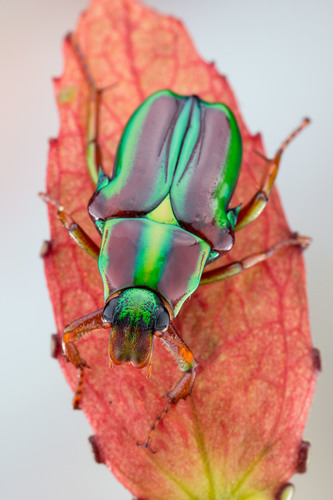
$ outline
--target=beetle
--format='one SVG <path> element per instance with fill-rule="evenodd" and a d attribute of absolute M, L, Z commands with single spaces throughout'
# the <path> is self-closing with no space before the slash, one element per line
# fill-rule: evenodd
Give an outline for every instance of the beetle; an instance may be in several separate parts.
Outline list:
<path fill-rule="evenodd" d="M 95 84 L 79 46 L 71 42 L 90 87 L 90 97 L 88 105 L 87 166 L 96 188 L 88 204 L 88 212 L 101 238 L 100 247 L 87 235 L 60 203 L 47 194 L 41 193 L 43 199 L 57 208 L 58 218 L 75 242 L 97 262 L 104 289 L 104 305 L 99 309 L 73 321 L 65 327 L 63 338 L 63 354 L 79 371 L 79 379 L 73 402 L 73 408 L 80 408 L 84 372 L 88 365 L 79 353 L 76 342 L 90 331 L 110 327 L 109 356 L 110 365 L 130 364 L 139 369 L 147 367 L 150 376 L 154 338 L 160 339 L 175 358 L 182 375 L 180 379 L 167 394 L 167 402 L 161 414 L 157 416 L 141 446 L 153 451 L 150 446 L 153 431 L 170 407 L 191 394 L 195 381 L 197 364 L 194 355 L 172 323 L 184 302 L 199 286 L 228 278 L 267 259 L 283 246 L 296 245 L 305 248 L 309 243 L 309 238 L 293 234 L 266 251 L 250 255 L 241 260 L 207 271 L 205 267 L 231 250 L 235 239 L 235 233 L 255 220 L 266 206 L 278 171 L 282 153 L 293 138 L 309 123 L 308 118 L 285 140 L 272 160 L 267 160 L 267 168 L 260 188 L 245 205 L 231 208 L 229 204 L 237 183 L 241 165 L 242 149 L 241 135 L 233 112 L 224 103 L 207 103 L 196 95 L 182 96 L 168 90 L 160 90 L 146 98 L 129 119 L 119 143 L 111 177 L 103 170 L 98 139 L 98 114 L 101 92 Z"/>

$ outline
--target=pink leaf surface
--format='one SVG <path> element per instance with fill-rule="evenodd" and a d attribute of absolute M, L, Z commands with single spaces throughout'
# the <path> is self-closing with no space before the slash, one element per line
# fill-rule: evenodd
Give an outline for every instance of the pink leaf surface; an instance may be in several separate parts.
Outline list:
<path fill-rule="evenodd" d="M 108 369 L 108 333 L 97 330 L 77 344 L 90 367 L 84 379 L 82 407 L 95 433 L 94 443 L 100 458 L 132 493 L 142 499 L 241 499 L 262 500 L 275 498 L 282 486 L 297 471 L 303 431 L 314 388 L 316 368 L 309 330 L 303 259 L 299 248 L 284 248 L 268 261 L 224 282 L 200 287 L 184 305 L 174 324 L 198 360 L 197 380 L 191 397 L 171 409 L 154 434 L 153 447 L 159 451 L 155 456 L 135 445 L 144 439 L 149 427 L 165 403 L 161 398 L 179 378 L 179 371 L 167 352 L 155 343 L 152 377 L 147 381 L 146 373 L 129 366 Z M 247 202 L 257 189 L 264 172 L 265 163 L 253 150 L 263 151 L 260 135 L 252 136 L 246 128 L 227 80 L 211 65 L 200 58 L 182 24 L 177 20 L 159 14 L 132 0 L 94 0 L 81 17 L 74 35 L 87 61 L 98 88 L 103 89 L 100 117 L 100 141 L 105 171 L 111 172 L 116 148 L 123 129 L 130 115 L 146 96 L 159 89 L 168 88 L 180 94 L 197 94 L 204 100 L 225 103 L 233 110 L 241 130 L 244 151 L 241 176 L 231 205 Z M 99 245 L 99 239 L 87 213 L 87 204 L 94 188 L 87 171 L 85 156 L 89 88 L 71 44 L 67 38 L 64 44 L 65 69 L 62 77 L 54 81 L 61 122 L 59 137 L 51 141 L 47 180 L 47 192 L 61 203 L 72 216 Z M 54 207 L 49 207 L 52 248 L 45 258 L 46 274 L 60 340 L 65 324 L 103 306 L 102 282 L 95 262 L 75 245 L 57 219 Z M 228 262 L 270 247 L 290 234 L 277 193 L 273 190 L 268 206 L 255 222 L 237 234 L 235 247 L 224 260 Z M 59 354 L 58 361 L 73 390 L 77 382 L 77 370 Z"/>

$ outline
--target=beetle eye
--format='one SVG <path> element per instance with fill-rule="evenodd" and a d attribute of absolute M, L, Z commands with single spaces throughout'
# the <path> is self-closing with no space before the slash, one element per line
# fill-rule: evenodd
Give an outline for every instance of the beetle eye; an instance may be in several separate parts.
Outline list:
<path fill-rule="evenodd" d="M 111 299 L 106 305 L 103 312 L 103 322 L 113 323 L 114 320 L 115 310 L 117 303 L 117 298 L 113 298 L 115 299 Z"/>
<path fill-rule="evenodd" d="M 156 316 L 155 325 L 155 330 L 163 331 L 164 330 L 169 326 L 169 322 L 170 320 L 169 315 L 167 311 L 163 306 L 159 306 L 159 308 Z"/>

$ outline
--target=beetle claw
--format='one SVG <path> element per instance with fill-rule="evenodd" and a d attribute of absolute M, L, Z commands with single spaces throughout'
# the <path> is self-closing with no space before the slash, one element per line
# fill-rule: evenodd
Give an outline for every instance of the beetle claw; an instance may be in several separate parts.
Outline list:
<path fill-rule="evenodd" d="M 145 448 L 151 453 L 156 455 L 157 451 L 152 449 L 149 444 L 149 441 L 145 441 L 144 443 L 140 443 L 137 441 L 136 443 L 138 447 Z"/>
<path fill-rule="evenodd" d="M 296 232 L 295 232 L 293 233 L 292 234 L 292 238 L 294 238 L 297 242 L 297 243 L 302 250 L 306 250 L 312 242 L 312 238 L 305 236 L 300 235 Z"/>
<path fill-rule="evenodd" d="M 81 410 L 81 407 L 80 402 L 75 400 L 75 397 L 72 404 L 74 410 Z"/>

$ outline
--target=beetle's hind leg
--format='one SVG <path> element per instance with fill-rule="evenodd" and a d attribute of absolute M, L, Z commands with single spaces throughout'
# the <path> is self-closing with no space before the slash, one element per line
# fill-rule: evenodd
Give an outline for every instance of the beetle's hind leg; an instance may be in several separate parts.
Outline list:
<path fill-rule="evenodd" d="M 101 171 L 105 176 L 102 164 L 102 156 L 98 141 L 99 123 L 100 101 L 101 95 L 104 89 L 98 89 L 95 81 L 90 71 L 89 67 L 80 47 L 76 42 L 73 36 L 69 34 L 69 38 L 75 53 L 80 63 L 83 72 L 90 88 L 90 93 L 88 105 L 87 144 L 86 157 L 87 167 L 91 178 L 94 184 L 97 184 Z"/>
<path fill-rule="evenodd" d="M 171 353 L 176 359 L 179 367 L 183 374 L 179 381 L 174 386 L 165 396 L 168 400 L 163 410 L 155 419 L 151 426 L 144 442 L 142 443 L 136 443 L 141 447 L 147 448 L 150 452 L 155 453 L 150 446 L 152 435 L 157 426 L 169 410 L 170 406 L 173 404 L 177 404 L 180 399 L 186 399 L 191 393 L 194 385 L 196 374 L 196 368 L 197 364 L 192 352 L 180 336 L 174 327 L 170 323 L 168 330 L 165 332 L 155 332 L 155 336 L 161 339 L 164 344 Z"/>
<path fill-rule="evenodd" d="M 58 217 L 63 226 L 66 228 L 69 234 L 80 247 L 89 255 L 96 260 L 98 260 L 99 252 L 99 248 L 94 242 L 79 225 L 72 218 L 65 210 L 60 203 L 52 198 L 52 197 L 45 193 L 39 193 L 39 196 L 47 203 L 49 203 L 56 207 Z"/>
<path fill-rule="evenodd" d="M 265 251 L 249 255 L 240 261 L 236 261 L 224 266 L 203 273 L 201 278 L 200 285 L 208 284 L 226 279 L 254 266 L 255 265 L 266 260 L 275 254 L 275 252 L 284 247 L 289 246 L 298 246 L 303 249 L 307 248 L 311 241 L 311 239 L 304 236 L 300 236 L 295 232 L 291 237 L 277 243 L 276 245 Z"/>
<path fill-rule="evenodd" d="M 103 322 L 103 312 L 104 308 L 101 309 L 75 320 L 67 325 L 64 330 L 63 341 L 63 352 L 68 361 L 72 363 L 79 371 L 79 376 L 78 383 L 73 400 L 73 409 L 79 409 L 80 407 L 82 396 L 82 389 L 84 374 L 84 369 L 89 367 L 85 360 L 81 356 L 78 349 L 75 345 L 77 341 L 91 331 L 101 328 L 109 328 L 110 324 Z"/>
<path fill-rule="evenodd" d="M 259 190 L 253 197 L 239 212 L 235 228 L 236 231 L 241 229 L 249 224 L 257 218 L 266 206 L 277 175 L 282 154 L 288 145 L 310 122 L 309 118 L 305 118 L 299 127 L 293 131 L 283 143 L 273 159 L 268 161 L 267 170 Z"/>

